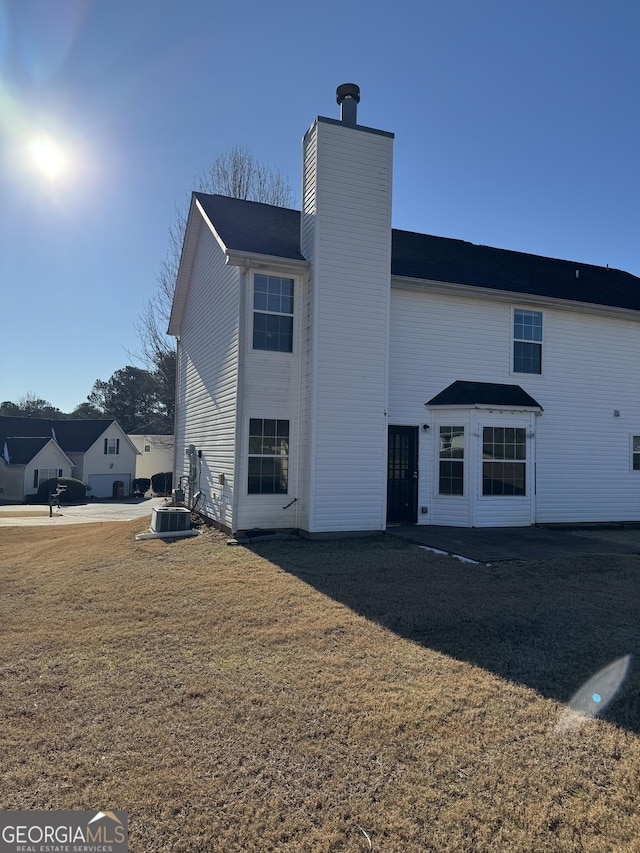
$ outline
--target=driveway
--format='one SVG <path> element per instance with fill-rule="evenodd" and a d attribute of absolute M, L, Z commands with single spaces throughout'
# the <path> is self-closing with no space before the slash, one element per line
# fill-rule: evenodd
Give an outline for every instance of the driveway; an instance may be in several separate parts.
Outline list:
<path fill-rule="evenodd" d="M 153 498 L 144 500 L 118 501 L 92 501 L 85 504 L 63 505 L 58 509 L 54 508 L 52 517 L 49 517 L 48 505 L 14 505 L 0 506 L 0 526 L 37 526 L 86 523 L 117 522 L 129 521 L 151 515 L 153 507 L 165 505 L 166 498 Z"/>

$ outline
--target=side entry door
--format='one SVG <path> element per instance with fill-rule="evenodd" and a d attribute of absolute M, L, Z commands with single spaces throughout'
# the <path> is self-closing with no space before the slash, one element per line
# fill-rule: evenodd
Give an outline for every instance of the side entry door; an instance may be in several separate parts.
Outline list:
<path fill-rule="evenodd" d="M 387 495 L 387 524 L 413 524 L 417 522 L 418 484 L 418 428 L 409 426 L 389 426 L 388 439 L 388 472 Z"/>

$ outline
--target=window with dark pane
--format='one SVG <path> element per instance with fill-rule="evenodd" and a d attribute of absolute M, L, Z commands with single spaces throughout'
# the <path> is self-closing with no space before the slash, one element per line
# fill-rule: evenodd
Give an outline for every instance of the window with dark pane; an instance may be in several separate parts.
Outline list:
<path fill-rule="evenodd" d="M 483 496 L 526 496 L 526 429 L 510 427 L 483 427 Z"/>
<path fill-rule="evenodd" d="M 439 436 L 439 495 L 464 495 L 464 426 L 441 426 Z"/>
<path fill-rule="evenodd" d="M 286 494 L 288 487 L 289 420 L 251 418 L 249 428 L 248 494 Z"/>
<path fill-rule="evenodd" d="M 254 278 L 253 319 L 253 349 L 283 352 L 293 352 L 293 297 L 294 283 L 293 279 L 260 274 L 255 274 Z"/>
<path fill-rule="evenodd" d="M 522 309 L 514 309 L 513 320 L 513 372 L 520 373 L 541 374 L 542 362 L 542 312 Z"/>
<path fill-rule="evenodd" d="M 634 435 L 632 438 L 632 466 L 633 470 L 640 470 L 640 436 Z"/>

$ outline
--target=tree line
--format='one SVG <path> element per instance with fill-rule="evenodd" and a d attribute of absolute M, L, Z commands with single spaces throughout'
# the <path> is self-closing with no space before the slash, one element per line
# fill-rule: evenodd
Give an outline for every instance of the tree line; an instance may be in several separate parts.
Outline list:
<path fill-rule="evenodd" d="M 35 394 L 29 393 L 15 401 L 0 402 L 0 416 L 60 419 L 116 419 L 127 433 L 142 427 L 149 428 L 149 432 L 164 434 L 173 432 L 174 391 L 171 373 L 175 376 L 175 354 L 168 353 L 165 359 L 165 371 L 152 371 L 129 365 L 115 372 L 108 381 L 96 380 L 86 401 L 81 403 L 70 412 L 66 413 Z"/>

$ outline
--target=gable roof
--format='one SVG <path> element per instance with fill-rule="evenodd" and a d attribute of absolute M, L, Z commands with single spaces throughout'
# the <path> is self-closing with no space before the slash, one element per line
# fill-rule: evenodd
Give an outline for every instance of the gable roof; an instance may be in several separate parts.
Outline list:
<path fill-rule="evenodd" d="M 476 405 L 501 407 L 534 408 L 542 410 L 542 406 L 518 385 L 457 380 L 426 403 L 427 407 L 442 406 L 464 406 L 471 407 Z"/>
<path fill-rule="evenodd" d="M 102 419 L 98 420 L 61 420 L 52 422 L 56 438 L 61 447 L 68 452 L 86 452 L 100 437 L 114 421 L 113 419 Z"/>
<path fill-rule="evenodd" d="M 620 270 L 473 244 L 465 241 L 393 229 L 391 274 L 398 277 L 448 283 L 529 295 L 533 295 L 640 311 L 640 278 Z M 216 195 L 195 192 L 192 196 L 204 212 L 227 251 L 271 256 L 299 262 L 304 260 L 300 250 L 300 211 Z"/>
<path fill-rule="evenodd" d="M 194 193 L 194 197 L 199 203 L 227 249 L 303 261 L 305 260 L 300 251 L 300 211 L 292 209 L 217 195 Z"/>
<path fill-rule="evenodd" d="M 52 440 L 50 436 L 48 437 L 7 437 L 4 442 L 4 446 L 9 457 L 8 462 L 12 465 L 26 465 Z"/>
<path fill-rule="evenodd" d="M 56 441 L 51 437 L 43 436 L 45 437 L 7 437 L 4 442 L 3 453 L 6 463 L 8 454 L 8 464 L 13 465 L 26 465 L 33 461 L 38 454 L 50 444 L 55 451 L 66 459 L 69 465 L 72 466 L 72 462 Z"/>

